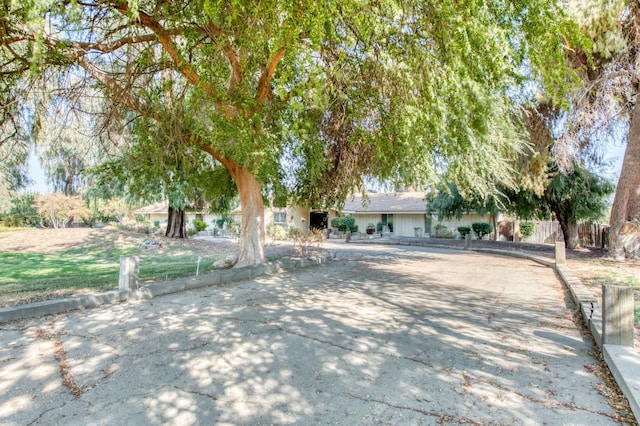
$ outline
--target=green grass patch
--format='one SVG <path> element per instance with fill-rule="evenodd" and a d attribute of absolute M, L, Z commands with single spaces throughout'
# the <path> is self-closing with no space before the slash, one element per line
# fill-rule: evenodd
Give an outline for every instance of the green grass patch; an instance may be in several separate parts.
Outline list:
<path fill-rule="evenodd" d="M 162 254 L 155 251 L 139 252 L 136 245 L 132 244 L 114 247 L 107 244 L 103 247 L 97 246 L 85 247 L 63 250 L 49 254 L 19 253 L 0 253 L 0 296 L 13 293 L 32 292 L 46 292 L 65 289 L 81 289 L 104 290 L 117 288 L 118 284 L 120 257 L 127 255 L 138 255 L 140 259 L 140 267 L 139 278 L 141 282 L 162 281 L 173 278 L 192 275 L 196 273 L 198 256 L 190 253 L 177 255 L 170 253 Z M 210 271 L 216 259 L 209 257 L 203 257 L 200 263 L 200 273 Z"/>

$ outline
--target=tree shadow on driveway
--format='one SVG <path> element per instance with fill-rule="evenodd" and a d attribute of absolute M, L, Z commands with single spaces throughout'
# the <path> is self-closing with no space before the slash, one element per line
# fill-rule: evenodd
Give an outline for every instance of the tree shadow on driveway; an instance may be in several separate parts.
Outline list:
<path fill-rule="evenodd" d="M 596 390 L 603 383 L 586 368 L 597 361 L 590 355 L 591 343 L 572 322 L 570 310 L 565 306 L 563 289 L 550 269 L 539 268 L 530 261 L 474 254 L 406 249 L 336 260 L 329 265 L 124 304 L 2 326 L 0 358 L 0 422 L 11 424 L 87 423 L 108 424 L 125 421 L 130 424 L 462 424 L 615 424 L 619 416 Z"/>

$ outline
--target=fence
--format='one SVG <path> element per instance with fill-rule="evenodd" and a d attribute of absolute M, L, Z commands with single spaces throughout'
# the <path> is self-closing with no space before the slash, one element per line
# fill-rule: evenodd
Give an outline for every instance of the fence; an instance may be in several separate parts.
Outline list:
<path fill-rule="evenodd" d="M 538 244 L 555 244 L 556 241 L 564 241 L 564 236 L 559 223 L 554 221 L 536 221 L 534 233 L 525 240 L 528 242 Z"/>
<path fill-rule="evenodd" d="M 589 246 L 598 247 L 604 249 L 608 248 L 609 234 L 609 225 L 592 224 L 578 224 L 578 230 L 581 246 Z"/>
<path fill-rule="evenodd" d="M 608 248 L 609 229 L 609 225 L 580 223 L 578 226 L 578 232 L 581 246 L 585 246 L 598 247 L 604 249 Z M 534 234 L 527 238 L 525 242 L 540 244 L 552 244 L 556 241 L 564 241 L 564 236 L 559 223 L 554 221 L 536 221 Z"/>

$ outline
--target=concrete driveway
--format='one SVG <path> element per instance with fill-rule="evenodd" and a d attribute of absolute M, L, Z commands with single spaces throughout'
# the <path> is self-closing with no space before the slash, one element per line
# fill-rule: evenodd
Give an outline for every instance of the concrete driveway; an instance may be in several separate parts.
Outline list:
<path fill-rule="evenodd" d="M 618 424 L 616 414 L 596 389 L 604 385 L 593 373 L 592 343 L 573 322 L 563 289 L 552 270 L 530 261 L 431 248 L 332 245 L 338 257 L 327 265 L 177 294 L 0 326 L 0 424 L 14 425 L 49 424 L 81 425 L 146 424 L 427 424 Z"/>

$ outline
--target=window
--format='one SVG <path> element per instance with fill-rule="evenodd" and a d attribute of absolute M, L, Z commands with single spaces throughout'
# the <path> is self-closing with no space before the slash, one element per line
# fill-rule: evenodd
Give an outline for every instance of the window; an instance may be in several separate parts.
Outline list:
<path fill-rule="evenodd" d="M 274 215 L 274 223 L 286 223 L 286 212 L 275 212 Z"/>

